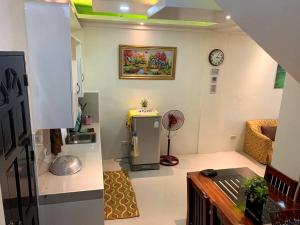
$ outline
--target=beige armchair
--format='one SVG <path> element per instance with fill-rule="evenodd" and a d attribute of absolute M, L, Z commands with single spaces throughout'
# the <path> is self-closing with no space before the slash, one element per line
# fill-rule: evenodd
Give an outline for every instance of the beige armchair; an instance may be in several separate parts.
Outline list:
<path fill-rule="evenodd" d="M 277 126 L 278 122 L 278 120 L 272 119 L 262 119 L 258 120 L 251 120 L 247 121 L 246 125 L 246 129 L 244 147 L 244 151 L 259 162 L 263 164 L 270 164 L 272 159 L 273 150 L 274 144 L 272 140 L 261 133 L 261 126 Z"/>

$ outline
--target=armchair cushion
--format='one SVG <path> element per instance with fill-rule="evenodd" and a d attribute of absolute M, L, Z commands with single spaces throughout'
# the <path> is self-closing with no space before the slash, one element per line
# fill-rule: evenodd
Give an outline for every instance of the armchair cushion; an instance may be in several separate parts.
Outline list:
<path fill-rule="evenodd" d="M 261 129 L 262 130 L 262 134 L 263 134 L 269 138 L 273 141 L 275 141 L 276 132 L 277 128 L 277 126 L 262 126 Z"/>

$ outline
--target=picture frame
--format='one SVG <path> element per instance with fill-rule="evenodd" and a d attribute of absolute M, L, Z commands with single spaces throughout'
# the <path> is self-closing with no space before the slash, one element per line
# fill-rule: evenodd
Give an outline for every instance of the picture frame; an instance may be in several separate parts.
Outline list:
<path fill-rule="evenodd" d="M 218 76 L 211 76 L 211 84 L 217 84 L 218 78 Z"/>
<path fill-rule="evenodd" d="M 177 53 L 177 47 L 150 46 L 119 45 L 119 79 L 125 79 L 158 80 L 175 80 L 176 63 Z"/>
<path fill-rule="evenodd" d="M 283 89 L 284 87 L 286 74 L 286 70 L 280 65 L 278 64 L 276 72 L 274 87 L 276 89 Z"/>
<path fill-rule="evenodd" d="M 211 71 L 211 75 L 214 76 L 218 76 L 219 74 L 219 68 L 212 68 Z"/>
<path fill-rule="evenodd" d="M 210 87 L 210 94 L 216 94 L 217 90 L 217 85 L 215 84 L 211 84 Z"/>

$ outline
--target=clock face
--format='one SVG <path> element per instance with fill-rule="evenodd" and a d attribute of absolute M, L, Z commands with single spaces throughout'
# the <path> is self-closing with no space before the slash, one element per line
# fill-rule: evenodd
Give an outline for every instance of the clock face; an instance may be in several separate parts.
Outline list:
<path fill-rule="evenodd" d="M 211 65 L 215 66 L 219 66 L 223 63 L 224 59 L 224 54 L 222 50 L 218 49 L 215 49 L 211 51 L 209 55 L 209 61 Z"/>

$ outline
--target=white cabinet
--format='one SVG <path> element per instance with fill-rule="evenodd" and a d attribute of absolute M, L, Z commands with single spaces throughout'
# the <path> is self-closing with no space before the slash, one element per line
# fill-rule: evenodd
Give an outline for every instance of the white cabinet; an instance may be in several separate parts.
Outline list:
<path fill-rule="evenodd" d="M 28 59 L 31 102 L 32 120 L 34 120 L 34 130 L 40 129 L 59 128 L 73 128 L 77 117 L 78 104 L 77 89 L 78 66 L 76 60 L 73 66 L 72 59 L 70 21 L 70 8 L 69 4 L 61 4 L 32 1 L 25 2 L 25 8 L 28 48 Z"/>
<path fill-rule="evenodd" d="M 99 199 L 82 200 L 82 199 L 75 201 L 71 202 L 67 202 L 46 204 L 39 204 L 39 212 L 40 224 L 45 225 L 86 225 L 84 224 L 93 225 L 104 225 L 104 214 L 103 216 L 104 208 L 104 202 L 103 198 Z M 57 199 L 63 199 L 63 197 L 57 197 Z M 67 200 L 71 198 L 66 197 Z"/>

